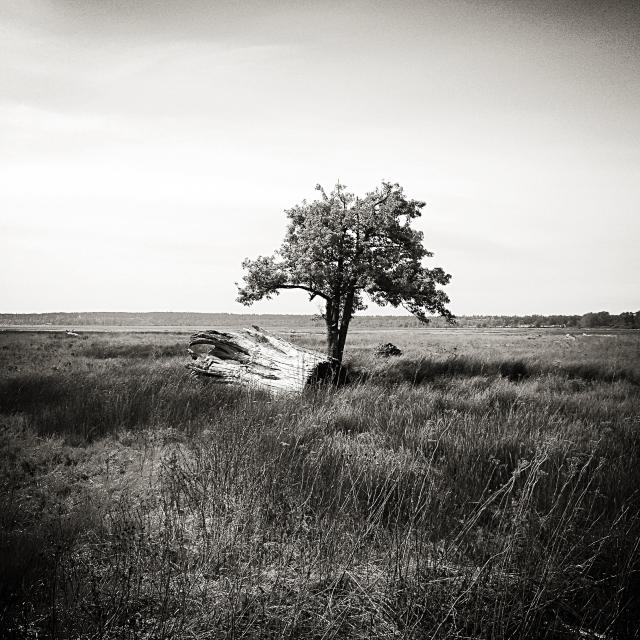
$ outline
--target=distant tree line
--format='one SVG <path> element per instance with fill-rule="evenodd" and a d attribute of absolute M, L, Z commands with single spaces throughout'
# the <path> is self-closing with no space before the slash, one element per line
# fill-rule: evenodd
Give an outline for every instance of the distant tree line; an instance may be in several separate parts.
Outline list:
<path fill-rule="evenodd" d="M 317 330 L 323 327 L 325 321 L 319 316 L 303 315 L 164 312 L 135 313 L 129 312 L 91 312 L 69 313 L 60 312 L 37 314 L 0 314 L 0 325 L 47 325 L 67 327 L 92 326 L 115 327 L 138 326 L 151 328 L 168 326 L 183 327 L 233 327 L 257 325 L 276 330 L 280 329 Z M 583 315 L 527 315 L 523 316 L 487 315 L 460 316 L 456 318 L 456 326 L 464 328 L 483 328 L 520 327 L 541 328 L 545 327 L 635 329 L 640 329 L 640 311 L 615 314 L 601 311 L 587 313 Z M 384 329 L 425 327 L 420 321 L 412 315 L 390 316 L 359 315 L 353 318 L 353 328 L 377 328 Z M 427 327 L 451 327 L 444 318 L 433 317 Z"/>
<path fill-rule="evenodd" d="M 549 327 L 596 328 L 617 328 L 636 329 L 640 328 L 640 311 L 632 312 L 628 311 L 617 315 L 604 311 L 590 312 L 583 315 L 537 315 L 539 314 L 520 316 L 464 316 L 458 318 L 458 325 L 469 327 L 532 327 L 536 328 Z"/>
<path fill-rule="evenodd" d="M 456 326 L 464 328 L 541 328 L 545 327 L 568 328 L 597 328 L 640 329 L 640 311 L 632 312 L 624 312 L 618 315 L 602 311 L 587 313 L 583 315 L 544 315 L 538 314 L 519 316 L 491 315 L 456 316 Z M 354 319 L 354 326 L 367 327 L 386 327 L 405 328 L 424 326 L 416 319 L 411 316 L 361 316 Z M 444 319 L 437 317 L 432 317 L 428 326 L 433 327 L 451 327 Z"/>
<path fill-rule="evenodd" d="M 630 329 L 640 329 L 640 311 L 632 312 L 624 312 L 618 315 L 603 311 L 598 312 L 591 312 L 581 315 L 544 315 L 538 314 L 518 316 L 494 315 L 481 315 L 459 316 L 455 319 L 458 327 L 495 328 L 515 328 L 519 327 L 526 328 L 605 328 Z M 434 318 L 430 326 L 448 326 L 437 318 Z"/>

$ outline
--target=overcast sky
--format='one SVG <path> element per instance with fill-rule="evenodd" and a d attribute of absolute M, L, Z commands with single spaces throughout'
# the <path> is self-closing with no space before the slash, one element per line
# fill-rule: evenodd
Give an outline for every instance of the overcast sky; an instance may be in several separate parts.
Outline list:
<path fill-rule="evenodd" d="M 0 0 L 0 312 L 119 310 L 246 311 L 234 301 L 243 258 L 269 253 L 279 245 L 285 230 L 284 209 L 315 195 L 318 181 L 328 189 L 338 179 L 357 193 L 372 190 L 384 179 L 402 184 L 408 196 L 428 202 L 419 224 L 435 257 L 428 262 L 453 274 L 448 289 L 453 313 L 577 313 L 605 309 L 615 313 L 640 307 L 640 2 L 531 2 L 512 0 L 485 2 L 243 2 L 151 0 Z M 253 307 L 256 312 L 315 313 L 303 292 L 291 292 Z"/>

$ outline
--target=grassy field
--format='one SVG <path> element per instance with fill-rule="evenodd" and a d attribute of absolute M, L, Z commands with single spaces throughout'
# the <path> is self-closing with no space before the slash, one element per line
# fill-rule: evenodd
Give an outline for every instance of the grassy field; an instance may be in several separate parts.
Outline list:
<path fill-rule="evenodd" d="M 190 378 L 185 368 L 188 334 L 167 331 L 159 333 L 87 333 L 73 338 L 57 332 L 2 332 L 0 341 L 0 638 L 483 638 L 640 638 L 640 334 L 556 330 L 437 330 L 355 331 L 349 336 L 347 360 L 360 375 L 356 383 L 340 388 L 309 389 L 302 397 L 272 398 L 256 391 L 220 387 Z M 322 348 L 322 333 L 286 332 L 285 337 L 311 348 Z M 372 355 L 376 343 L 392 341 L 405 355 L 381 361 Z"/>

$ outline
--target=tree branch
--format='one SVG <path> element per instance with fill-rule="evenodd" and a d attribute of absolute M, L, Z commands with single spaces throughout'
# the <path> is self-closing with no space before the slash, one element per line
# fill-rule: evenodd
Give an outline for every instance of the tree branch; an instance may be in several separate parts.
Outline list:
<path fill-rule="evenodd" d="M 322 297 L 326 300 L 329 300 L 329 296 L 319 291 L 313 289 L 313 288 L 302 285 L 284 284 L 280 284 L 275 288 L 280 289 L 301 289 L 306 291 L 310 293 L 313 297 L 318 296 Z"/>
<path fill-rule="evenodd" d="M 377 201 L 373 203 L 372 208 L 374 208 L 386 202 L 389 197 L 391 194 L 393 189 L 391 185 L 390 184 L 387 188 L 386 194 L 381 198 Z"/>

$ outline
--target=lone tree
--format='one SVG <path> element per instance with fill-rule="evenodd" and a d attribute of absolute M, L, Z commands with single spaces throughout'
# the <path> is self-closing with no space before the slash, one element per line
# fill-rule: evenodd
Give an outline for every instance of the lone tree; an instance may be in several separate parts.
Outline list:
<path fill-rule="evenodd" d="M 308 292 L 311 301 L 317 297 L 324 300 L 323 316 L 327 329 L 328 355 L 341 363 L 349 325 L 355 312 L 366 309 L 363 294 L 367 294 L 377 304 L 397 307 L 401 305 L 423 322 L 428 323 L 427 313 L 437 313 L 451 321 L 455 318 L 446 307 L 450 298 L 436 285 L 447 285 L 451 276 L 438 267 L 429 269 L 422 265 L 422 259 L 434 255 L 422 246 L 423 234 L 411 227 L 412 221 L 420 216 L 425 203 L 405 198 L 400 185 L 383 182 L 380 187 L 362 197 L 355 196 L 338 183 L 329 195 L 317 184 L 321 198 L 310 203 L 306 201 L 286 211 L 289 223 L 283 244 L 272 256 L 243 261 L 245 286 L 239 287 L 238 301 L 248 306 L 264 298 L 269 299 L 283 289 L 300 289 Z"/>

